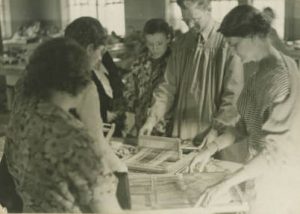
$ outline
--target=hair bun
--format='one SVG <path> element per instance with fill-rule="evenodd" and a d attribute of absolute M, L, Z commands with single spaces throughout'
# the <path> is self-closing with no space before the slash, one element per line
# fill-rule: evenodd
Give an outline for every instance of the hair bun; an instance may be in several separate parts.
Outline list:
<path fill-rule="evenodd" d="M 271 26 L 269 21 L 264 17 L 262 13 L 257 13 L 253 15 L 252 20 L 251 19 L 253 29 L 255 29 L 255 31 L 259 33 L 264 34 L 264 35 L 269 33 Z"/>

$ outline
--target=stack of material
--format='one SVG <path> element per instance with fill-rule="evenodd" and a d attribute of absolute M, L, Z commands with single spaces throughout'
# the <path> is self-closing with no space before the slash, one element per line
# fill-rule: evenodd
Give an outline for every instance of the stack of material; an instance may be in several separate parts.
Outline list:
<path fill-rule="evenodd" d="M 194 207 L 204 190 L 208 187 L 221 181 L 226 175 L 226 173 L 219 173 L 209 173 L 187 174 L 170 175 L 170 174 L 153 175 L 137 174 L 130 174 L 129 178 L 132 207 L 133 210 L 142 210 L 165 209 L 188 208 Z M 239 212 L 246 211 L 248 208 L 247 204 L 244 200 L 240 191 L 236 186 L 227 193 L 210 204 L 209 209 L 221 212 Z"/>
<path fill-rule="evenodd" d="M 134 155 L 126 160 L 126 164 L 129 170 L 135 171 L 139 171 L 149 173 L 176 173 L 181 171 L 192 159 L 197 153 L 191 153 L 188 155 L 182 155 L 181 144 L 181 140 L 176 138 L 172 138 L 149 136 L 144 136 L 139 138 L 138 143 L 138 152 Z"/>

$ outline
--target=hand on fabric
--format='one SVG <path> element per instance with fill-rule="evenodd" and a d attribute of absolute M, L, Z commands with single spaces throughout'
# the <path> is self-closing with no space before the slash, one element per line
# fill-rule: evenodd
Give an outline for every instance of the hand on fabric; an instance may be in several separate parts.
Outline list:
<path fill-rule="evenodd" d="M 195 205 L 195 207 L 201 206 L 202 207 L 206 207 L 210 205 L 210 204 L 221 196 L 228 192 L 231 187 L 228 183 L 227 180 L 224 180 L 217 184 L 206 189 L 199 199 Z"/>
<path fill-rule="evenodd" d="M 147 135 L 147 136 L 151 135 L 151 133 L 153 129 L 156 124 L 156 122 L 154 118 L 150 117 L 149 117 L 143 126 L 140 130 L 139 132 L 139 136 Z"/>
<path fill-rule="evenodd" d="M 189 173 L 192 173 L 197 169 L 196 171 L 198 172 L 202 172 L 203 171 L 205 166 L 208 162 L 210 159 L 211 155 L 210 151 L 206 149 L 200 152 L 199 153 L 192 161 L 189 167 Z"/>

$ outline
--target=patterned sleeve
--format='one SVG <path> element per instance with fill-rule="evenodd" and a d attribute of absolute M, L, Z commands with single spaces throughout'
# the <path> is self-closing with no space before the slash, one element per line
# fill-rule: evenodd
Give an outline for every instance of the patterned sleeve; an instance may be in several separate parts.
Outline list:
<path fill-rule="evenodd" d="M 141 64 L 140 59 L 138 59 L 134 61 L 130 68 L 130 72 L 126 75 L 125 76 L 123 80 L 124 82 L 124 97 L 126 100 L 127 108 L 130 110 L 128 111 L 134 112 L 135 103 L 137 98 L 137 74 L 139 73 L 141 66 Z"/>
<path fill-rule="evenodd" d="M 75 130 L 65 137 L 59 140 L 59 143 L 69 144 L 69 148 L 65 151 L 58 167 L 61 173 L 65 175 L 75 196 L 75 200 L 83 211 L 92 212 L 93 210 L 92 206 L 95 204 L 107 203 L 107 199 L 114 199 L 116 191 L 116 179 L 99 150 L 89 136 L 83 131 Z"/>
<path fill-rule="evenodd" d="M 272 72 L 267 78 L 269 82 L 264 84 L 262 87 L 264 88 L 265 96 L 262 96 L 258 102 L 262 103 L 261 106 L 261 116 L 263 119 L 263 124 L 262 128 L 263 136 L 262 142 L 264 143 L 263 147 L 264 149 L 262 154 L 265 158 L 269 164 L 276 164 L 278 167 L 278 164 L 282 164 L 287 161 L 291 157 L 290 152 L 292 152 L 294 143 L 292 134 L 291 129 L 293 127 L 292 123 L 295 110 L 296 94 L 300 93 L 292 90 L 291 86 L 291 82 L 289 78 L 287 73 L 280 69 L 277 69 L 276 72 Z"/>
<path fill-rule="evenodd" d="M 218 130 L 222 130 L 226 126 L 235 126 L 236 122 L 238 121 L 239 117 L 236 105 L 238 98 L 243 87 L 244 82 L 243 65 L 239 57 L 229 52 L 225 68 L 225 72 L 223 85 L 223 89 L 220 107 L 213 121 L 213 127 Z"/>

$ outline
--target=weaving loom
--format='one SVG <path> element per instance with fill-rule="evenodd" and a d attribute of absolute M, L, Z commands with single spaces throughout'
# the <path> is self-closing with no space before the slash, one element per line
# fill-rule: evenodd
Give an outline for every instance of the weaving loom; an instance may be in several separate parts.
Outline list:
<path fill-rule="evenodd" d="M 172 138 L 149 136 L 143 136 L 138 139 L 138 152 L 134 155 L 126 160 L 125 161 L 127 166 L 129 170 L 134 171 L 140 171 L 150 173 L 176 173 L 181 171 L 192 159 L 197 153 L 191 153 L 187 155 L 182 155 L 181 144 L 181 140 L 176 138 Z"/>
<path fill-rule="evenodd" d="M 168 209 L 190 208 L 195 206 L 197 201 L 205 189 L 210 186 L 219 182 L 225 177 L 226 173 L 219 172 L 217 173 L 180 174 L 175 175 L 165 174 L 156 175 L 140 174 L 129 174 L 130 188 L 132 210 L 145 210 Z M 242 212 L 248 210 L 248 205 L 244 200 L 240 191 L 236 186 L 220 198 L 211 204 L 209 209 L 219 210 L 221 212 L 233 211 L 234 212 Z"/>

